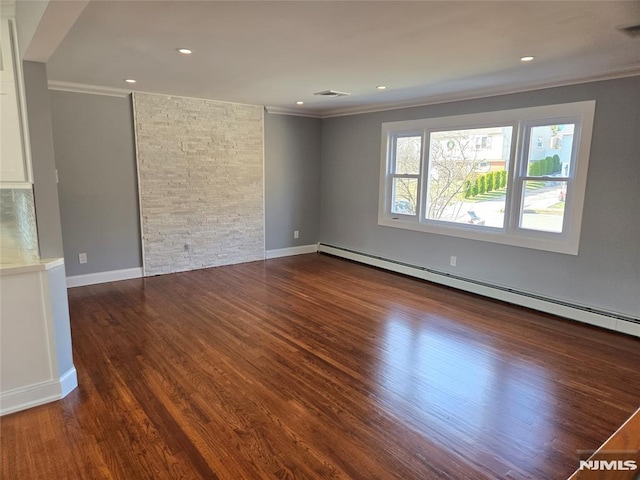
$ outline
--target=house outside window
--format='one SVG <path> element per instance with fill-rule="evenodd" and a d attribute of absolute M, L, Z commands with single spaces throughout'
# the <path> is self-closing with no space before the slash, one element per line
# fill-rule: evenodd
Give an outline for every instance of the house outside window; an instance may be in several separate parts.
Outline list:
<path fill-rule="evenodd" d="M 577 255 L 595 106 L 595 101 L 584 102 L 383 124 L 379 214 L 379 225 L 429 232 Z"/>

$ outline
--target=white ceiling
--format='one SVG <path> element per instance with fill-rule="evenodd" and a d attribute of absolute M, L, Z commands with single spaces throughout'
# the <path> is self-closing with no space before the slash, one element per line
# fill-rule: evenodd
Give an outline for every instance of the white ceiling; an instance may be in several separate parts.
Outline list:
<path fill-rule="evenodd" d="M 386 108 L 396 105 L 422 104 L 572 83 L 592 79 L 640 74 L 640 38 L 630 38 L 616 29 L 640 23 L 640 1 L 289 1 L 136 1 L 90 0 L 46 63 L 50 81 L 126 89 L 125 78 L 136 78 L 135 90 L 268 106 L 319 116 Z M 332 98 L 315 97 L 312 93 L 328 89 L 350 92 L 350 97 Z M 176 47 L 190 47 L 196 52 L 189 57 L 177 54 Z M 535 61 L 524 64 L 518 59 L 524 55 L 535 55 Z M 375 90 L 381 84 L 388 86 L 386 91 Z M 304 106 L 295 106 L 297 100 L 305 101 Z"/>

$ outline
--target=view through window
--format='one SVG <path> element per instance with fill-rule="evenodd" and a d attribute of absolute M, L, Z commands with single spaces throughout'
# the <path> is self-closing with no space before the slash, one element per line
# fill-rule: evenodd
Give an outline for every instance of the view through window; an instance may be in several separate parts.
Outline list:
<path fill-rule="evenodd" d="M 572 104 L 556 105 L 468 115 L 383 124 L 383 134 L 387 140 L 383 151 L 380 191 L 379 224 L 384 225 L 545 249 L 567 253 L 577 253 L 595 102 L 580 102 Z"/>
<path fill-rule="evenodd" d="M 436 132 L 430 133 L 430 143 L 426 219 L 437 220 L 502 228 L 504 224 L 507 186 L 507 177 L 513 127 L 509 126 L 500 126 L 485 128 Z"/>

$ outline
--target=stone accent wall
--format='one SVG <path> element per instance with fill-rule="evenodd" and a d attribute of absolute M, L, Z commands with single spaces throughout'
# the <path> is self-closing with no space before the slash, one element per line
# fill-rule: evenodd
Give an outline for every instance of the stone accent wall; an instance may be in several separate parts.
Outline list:
<path fill-rule="evenodd" d="M 264 227 L 263 108 L 198 99 L 135 93 L 134 98 L 135 123 L 143 238 L 144 270 L 147 276 L 264 259 Z"/>

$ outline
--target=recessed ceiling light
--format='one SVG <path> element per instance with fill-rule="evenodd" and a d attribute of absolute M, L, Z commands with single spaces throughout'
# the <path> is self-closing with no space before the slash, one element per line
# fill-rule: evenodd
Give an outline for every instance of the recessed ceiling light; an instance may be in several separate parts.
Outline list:
<path fill-rule="evenodd" d="M 178 48 L 177 51 L 182 54 L 186 55 L 190 55 L 193 54 L 193 50 L 186 48 Z"/>
<path fill-rule="evenodd" d="M 135 79 L 125 79 L 124 81 L 127 83 L 133 84 L 137 82 L 136 81 Z"/>
<path fill-rule="evenodd" d="M 302 101 L 296 101 L 296 105 L 302 105 L 305 103 Z"/>
<path fill-rule="evenodd" d="M 528 62 L 532 61 L 535 57 L 531 56 L 524 56 L 519 59 L 523 62 Z"/>
<path fill-rule="evenodd" d="M 384 85 L 379 85 L 375 87 L 377 88 L 375 89 L 381 90 L 385 90 L 388 88 Z"/>

